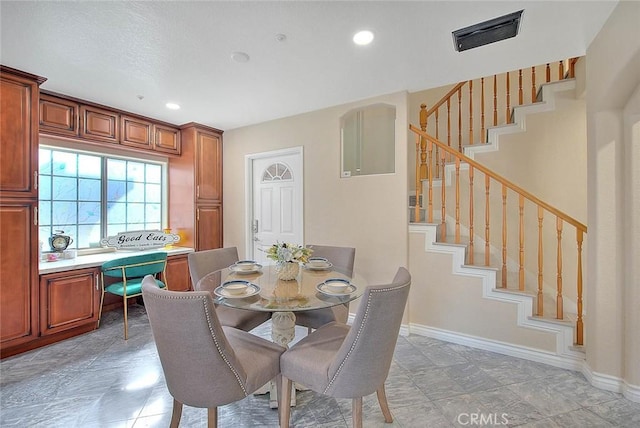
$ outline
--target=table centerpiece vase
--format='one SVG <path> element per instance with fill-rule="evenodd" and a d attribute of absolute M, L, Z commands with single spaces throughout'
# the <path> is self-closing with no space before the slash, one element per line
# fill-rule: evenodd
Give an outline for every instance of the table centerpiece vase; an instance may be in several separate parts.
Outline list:
<path fill-rule="evenodd" d="M 298 262 L 278 262 L 276 265 L 276 270 L 278 279 L 286 281 L 292 280 L 296 279 L 299 273 L 299 269 L 300 267 Z"/>

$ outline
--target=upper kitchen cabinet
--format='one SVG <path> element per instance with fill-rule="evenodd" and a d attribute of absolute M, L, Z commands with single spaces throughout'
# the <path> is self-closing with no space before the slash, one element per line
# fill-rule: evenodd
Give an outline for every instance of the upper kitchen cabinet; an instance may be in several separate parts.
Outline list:
<path fill-rule="evenodd" d="M 65 136 L 70 137 L 77 137 L 79 132 L 79 104 L 76 102 L 59 98 L 44 94 L 41 94 L 40 98 L 39 119 L 39 127 L 41 133 Z"/>
<path fill-rule="evenodd" d="M 180 130 L 177 128 L 159 124 L 153 124 L 153 146 L 155 151 L 166 153 L 179 155 L 181 152 L 181 145 Z"/>
<path fill-rule="evenodd" d="M 119 125 L 118 127 L 119 116 L 117 112 L 86 105 L 80 105 L 80 112 L 81 121 L 80 132 L 80 137 L 92 140 L 96 140 L 102 142 L 119 144 Z"/>
<path fill-rule="evenodd" d="M 59 136 L 93 144 L 109 146 L 118 145 L 123 148 L 140 150 L 172 155 L 181 155 L 181 137 L 179 128 L 166 123 L 109 107 L 55 93 L 41 93 L 39 104 L 39 122 L 41 134 L 54 137 Z"/>
<path fill-rule="evenodd" d="M 18 197 L 37 198 L 38 142 L 38 111 L 39 85 L 46 79 L 6 67 L 0 65 L 0 163 L 0 191 L 3 197 Z"/>
<path fill-rule="evenodd" d="M 187 136 L 194 141 L 196 148 L 196 203 L 209 203 L 220 204 L 222 201 L 222 136 L 218 133 L 196 128 L 191 128 Z"/>
<path fill-rule="evenodd" d="M 121 144 L 128 146 L 146 149 L 152 149 L 153 145 L 152 137 L 153 139 L 152 129 L 153 125 L 151 122 L 125 115 L 121 115 Z"/>

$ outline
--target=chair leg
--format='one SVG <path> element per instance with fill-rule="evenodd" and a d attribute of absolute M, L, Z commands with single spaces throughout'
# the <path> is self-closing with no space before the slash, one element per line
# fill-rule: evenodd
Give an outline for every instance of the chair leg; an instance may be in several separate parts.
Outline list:
<path fill-rule="evenodd" d="M 100 305 L 98 319 L 96 328 L 99 328 L 100 326 L 101 317 L 103 308 L 104 296 L 104 292 L 102 292 L 100 301 Z"/>
<path fill-rule="evenodd" d="M 281 379 L 280 383 L 281 387 L 278 396 L 280 397 L 279 404 L 279 414 L 280 428 L 289 428 L 290 412 L 290 407 L 292 384 L 291 380 L 285 377 L 280 375 Z"/>
<path fill-rule="evenodd" d="M 101 277 L 100 281 L 101 289 L 101 295 L 99 313 L 97 324 L 96 328 L 99 328 L 100 324 L 103 307 L 104 297 L 105 292 L 104 285 L 104 276 L 102 272 L 101 273 Z"/>
<path fill-rule="evenodd" d="M 391 423 L 393 420 L 388 404 L 386 396 L 384 384 L 376 391 L 377 395 L 378 401 L 386 423 Z"/>
<path fill-rule="evenodd" d="M 172 417 L 170 423 L 170 428 L 178 428 L 181 417 L 183 404 L 174 398 L 173 402 L 173 406 Z"/>
<path fill-rule="evenodd" d="M 208 428 L 217 428 L 217 407 L 211 407 L 213 408 L 208 408 Z"/>
<path fill-rule="evenodd" d="M 126 296 L 123 297 L 124 311 L 124 339 L 127 340 L 128 338 L 128 309 L 127 300 Z"/>
<path fill-rule="evenodd" d="M 352 398 L 352 420 L 353 428 L 363 428 L 362 407 L 362 401 L 363 403 L 362 397 Z"/>

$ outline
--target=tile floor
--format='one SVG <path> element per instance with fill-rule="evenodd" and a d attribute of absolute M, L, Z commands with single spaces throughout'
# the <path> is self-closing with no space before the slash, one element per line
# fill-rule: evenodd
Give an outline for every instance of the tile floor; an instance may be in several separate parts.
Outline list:
<path fill-rule="evenodd" d="M 628 401 L 620 395 L 591 387 L 581 374 L 511 357 L 413 335 L 399 338 L 386 387 L 394 423 L 385 425 L 374 394 L 364 399 L 364 427 L 423 427 L 516 426 L 532 428 L 640 427 L 640 404 Z M 165 387 L 162 373 L 143 306 L 134 306 L 130 313 L 130 340 L 122 340 L 122 313 L 106 312 L 100 329 L 91 333 L 0 361 L 0 427 L 169 427 L 172 400 Z M 333 428 L 351 426 L 350 400 L 336 400 L 308 391 L 297 393 L 297 406 L 292 409 L 291 425 L 296 427 Z M 267 395 L 252 396 L 219 409 L 219 427 L 278 427 L 277 411 L 269 409 Z M 206 410 L 185 407 L 180 427 L 206 427 Z M 269 322 L 257 329 L 258 334 L 269 337 Z"/>

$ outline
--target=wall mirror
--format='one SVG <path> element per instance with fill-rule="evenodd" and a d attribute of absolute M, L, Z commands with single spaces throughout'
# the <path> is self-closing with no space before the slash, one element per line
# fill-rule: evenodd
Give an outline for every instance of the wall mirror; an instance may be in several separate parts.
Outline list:
<path fill-rule="evenodd" d="M 364 175 L 395 173 L 395 128 L 396 110 L 395 106 L 384 104 L 376 104 L 352 110 L 341 117 L 341 177 Z"/>

